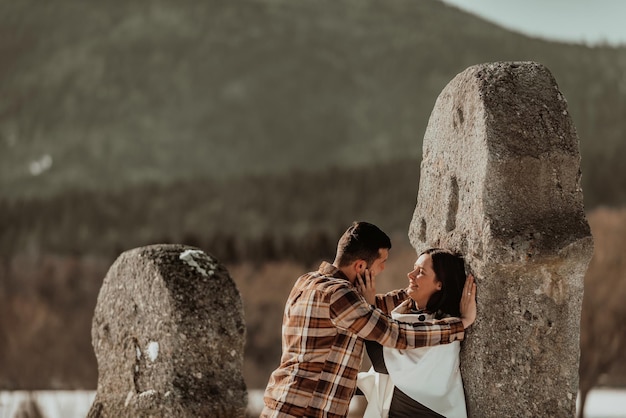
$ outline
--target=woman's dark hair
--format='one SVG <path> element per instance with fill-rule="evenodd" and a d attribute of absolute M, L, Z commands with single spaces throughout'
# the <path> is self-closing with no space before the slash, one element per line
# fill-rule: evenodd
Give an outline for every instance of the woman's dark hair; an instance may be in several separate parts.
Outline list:
<path fill-rule="evenodd" d="M 376 226 L 370 223 L 364 222 L 354 222 L 344 233 L 338 242 L 337 251 L 337 257 L 340 267 L 346 266 L 357 260 L 365 260 L 368 266 L 369 266 L 380 257 L 380 249 L 391 249 L 391 240 L 385 233 Z"/>
<path fill-rule="evenodd" d="M 428 300 L 426 308 L 429 312 L 435 313 L 435 317 L 439 319 L 447 315 L 455 317 L 460 317 L 460 313 L 459 306 L 466 278 L 465 263 L 462 256 L 451 251 L 439 248 L 431 248 L 422 252 L 420 255 L 427 254 L 431 255 L 433 268 L 437 280 L 442 283 L 442 289 L 433 294 Z"/>

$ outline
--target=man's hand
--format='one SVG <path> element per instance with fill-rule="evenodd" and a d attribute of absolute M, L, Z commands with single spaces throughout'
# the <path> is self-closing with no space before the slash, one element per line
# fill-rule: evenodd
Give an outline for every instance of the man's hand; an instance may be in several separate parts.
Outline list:
<path fill-rule="evenodd" d="M 367 302 L 371 305 L 375 305 L 375 297 L 376 293 L 375 284 L 375 277 L 370 273 L 369 269 L 365 269 L 364 276 L 363 278 L 357 271 L 357 279 L 355 284 L 358 292 L 363 295 Z"/>
<path fill-rule="evenodd" d="M 477 314 L 476 295 L 476 286 L 475 281 L 473 275 L 470 274 L 466 279 L 460 304 L 460 309 L 461 319 L 465 328 L 467 328 L 474 323 Z"/>

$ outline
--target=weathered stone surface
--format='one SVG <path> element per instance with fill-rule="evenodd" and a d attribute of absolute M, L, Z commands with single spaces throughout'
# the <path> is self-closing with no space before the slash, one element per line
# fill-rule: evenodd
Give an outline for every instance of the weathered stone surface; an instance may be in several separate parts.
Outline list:
<path fill-rule="evenodd" d="M 100 290 L 92 327 L 92 340 L 98 363 L 99 377 L 96 397 L 89 413 L 89 417 L 244 417 L 247 400 L 247 392 L 241 371 L 245 338 L 245 325 L 240 295 L 227 271 L 217 260 L 197 249 L 180 245 L 155 245 L 124 252 L 111 267 Z"/>
<path fill-rule="evenodd" d="M 578 140 L 565 100 L 550 72 L 543 66 L 531 62 L 483 64 L 471 67 L 454 78 L 438 97 L 425 134 L 418 199 L 409 234 L 413 246 L 419 251 L 429 246 L 449 247 L 463 252 L 478 281 L 478 319 L 469 332 L 462 351 L 461 363 L 469 415 L 475 417 L 574 417 L 578 385 L 579 327 L 584 275 L 592 254 L 592 237 L 584 214 Z"/>

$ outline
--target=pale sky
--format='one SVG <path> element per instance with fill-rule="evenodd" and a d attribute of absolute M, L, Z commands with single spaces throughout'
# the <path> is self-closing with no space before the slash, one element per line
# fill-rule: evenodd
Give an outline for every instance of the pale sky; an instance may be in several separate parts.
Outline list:
<path fill-rule="evenodd" d="M 626 0 L 441 0 L 447 3 L 482 17 L 499 25 L 518 32 L 535 37 L 539 37 L 551 40 L 590 44 L 607 43 L 611 45 L 626 45 Z"/>

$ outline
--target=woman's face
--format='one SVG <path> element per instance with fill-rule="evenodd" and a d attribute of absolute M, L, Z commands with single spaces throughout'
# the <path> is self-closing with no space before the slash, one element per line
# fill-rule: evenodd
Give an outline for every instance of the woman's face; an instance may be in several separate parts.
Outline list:
<path fill-rule="evenodd" d="M 410 298 L 414 300 L 419 308 L 425 308 L 430 297 L 435 293 L 442 288 L 442 283 L 437 280 L 433 267 L 432 258 L 430 254 L 422 254 L 417 260 L 412 271 L 407 274 L 409 281 L 409 286 L 407 292 Z"/>

